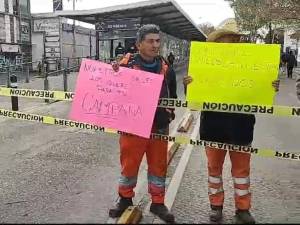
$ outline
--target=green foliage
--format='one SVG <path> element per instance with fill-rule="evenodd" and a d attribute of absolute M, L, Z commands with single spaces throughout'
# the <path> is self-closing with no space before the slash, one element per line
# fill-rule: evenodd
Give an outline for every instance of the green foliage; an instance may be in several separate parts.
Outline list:
<path fill-rule="evenodd" d="M 269 39 L 270 43 L 272 39 L 272 33 L 274 29 L 287 27 L 292 28 L 300 28 L 300 0 L 225 0 L 229 2 L 235 13 L 236 18 L 237 22 L 241 29 L 245 31 L 249 31 L 253 40 L 258 36 L 257 32 L 259 28 L 267 28 L 269 31 Z"/>

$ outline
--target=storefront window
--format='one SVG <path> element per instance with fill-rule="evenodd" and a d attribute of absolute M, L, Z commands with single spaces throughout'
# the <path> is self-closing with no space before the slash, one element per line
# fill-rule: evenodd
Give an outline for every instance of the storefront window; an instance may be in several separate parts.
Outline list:
<path fill-rule="evenodd" d="M 21 14 L 24 15 L 28 15 L 30 14 L 29 5 L 28 3 L 30 2 L 27 0 L 19 0 Z"/>
<path fill-rule="evenodd" d="M 30 42 L 30 24 L 29 20 L 22 20 L 21 23 L 21 28 L 20 26 L 21 34 L 21 42 Z"/>
<path fill-rule="evenodd" d="M 0 0 L 0 12 L 5 12 L 5 1 L 4 0 Z"/>
<path fill-rule="evenodd" d="M 3 15 L 0 15 L 0 42 L 5 42 L 6 38 L 5 25 L 5 20 Z"/>
<path fill-rule="evenodd" d="M 100 56 L 100 60 L 105 61 L 109 61 L 110 57 L 110 56 L 111 40 L 106 40 L 98 42 L 100 43 L 100 50 L 99 54 Z"/>
<path fill-rule="evenodd" d="M 19 0 L 13 0 L 13 11 L 14 15 L 19 15 Z"/>

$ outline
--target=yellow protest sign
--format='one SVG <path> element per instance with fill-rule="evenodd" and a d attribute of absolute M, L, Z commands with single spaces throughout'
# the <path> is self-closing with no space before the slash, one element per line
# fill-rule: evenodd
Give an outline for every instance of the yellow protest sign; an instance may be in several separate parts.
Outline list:
<path fill-rule="evenodd" d="M 278 73 L 280 54 L 280 45 L 227 43 L 211 43 L 191 42 L 189 70 L 188 74 L 193 77 L 193 82 L 188 86 L 187 95 L 187 100 L 191 102 L 207 102 L 228 103 L 272 105 L 275 91 L 271 83 L 277 79 Z"/>

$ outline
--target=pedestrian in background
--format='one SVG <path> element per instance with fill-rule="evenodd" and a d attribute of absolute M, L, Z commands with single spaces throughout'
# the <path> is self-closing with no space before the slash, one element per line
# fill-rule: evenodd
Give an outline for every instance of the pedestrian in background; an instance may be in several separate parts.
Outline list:
<path fill-rule="evenodd" d="M 173 65 L 175 58 L 172 52 L 171 51 L 167 58 L 168 61 L 170 66 L 174 66 Z"/>
<path fill-rule="evenodd" d="M 126 55 L 127 53 L 136 54 L 138 50 L 137 49 L 135 44 L 132 44 L 127 50 Z"/>
<path fill-rule="evenodd" d="M 238 145 L 245 146 L 251 145 L 253 138 L 253 133 L 255 121 L 255 116 L 251 114 L 229 113 L 221 112 L 203 111 L 201 112 L 200 135 L 201 140 Z M 255 220 L 249 211 L 251 207 L 251 194 L 249 190 L 250 186 L 250 161 L 251 155 L 246 153 L 236 152 L 230 151 L 229 154 L 232 166 L 231 172 L 233 178 L 235 197 L 235 205 L 236 209 L 235 216 L 239 223 L 248 224 L 254 224 Z M 224 194 L 222 177 L 223 165 L 227 151 L 209 147 L 205 147 L 208 163 L 208 181 L 209 199 L 211 208 L 210 215 L 210 220 L 214 222 L 220 222 L 222 218 L 222 213 L 224 201 Z M 229 43 L 240 43 L 242 35 L 238 33 L 228 30 L 220 29 L 213 32 L 209 35 L 207 40 L 208 42 Z M 184 78 L 183 83 L 185 86 L 192 82 L 192 78 L 189 76 Z M 278 91 L 279 85 L 279 80 L 272 82 L 273 87 Z"/>
<path fill-rule="evenodd" d="M 292 78 L 293 70 L 293 68 L 297 66 L 297 61 L 295 55 L 294 56 L 293 51 L 290 51 L 288 56 L 287 59 L 287 68 L 288 78 Z"/>
<path fill-rule="evenodd" d="M 120 147 L 121 176 L 119 179 L 119 186 L 118 191 L 120 199 L 116 207 L 108 211 L 111 218 L 119 217 L 129 206 L 133 205 L 132 199 L 134 196 L 134 191 L 137 181 L 139 167 L 145 153 L 146 154 L 148 169 L 148 191 L 151 195 L 152 203 L 150 207 L 150 211 L 165 221 L 172 223 L 175 221 L 174 216 L 169 211 L 164 203 L 165 193 L 165 184 L 167 168 L 167 158 L 168 142 L 155 139 L 149 139 L 133 135 L 120 135 Z M 159 54 L 160 44 L 160 30 L 158 26 L 151 24 L 141 26 L 137 34 L 137 41 L 138 54 L 126 54 L 119 64 L 114 62 L 113 67 L 114 71 L 118 71 L 119 65 L 130 68 L 160 74 L 164 77 L 161 91 L 160 98 L 177 98 L 176 89 L 176 77 L 172 67 L 168 67 L 167 63 L 164 60 Z M 165 135 L 169 135 L 169 124 L 175 117 L 174 111 L 164 108 L 158 108 L 156 112 L 152 128 L 152 133 L 156 133 Z"/>
<path fill-rule="evenodd" d="M 42 65 L 41 61 L 39 61 L 37 67 L 39 76 L 41 76 L 42 72 Z"/>
<path fill-rule="evenodd" d="M 285 52 L 284 51 L 281 55 L 280 60 L 280 72 L 283 74 L 287 73 L 286 72 L 287 64 L 286 66 L 287 62 L 287 57 Z"/>
<path fill-rule="evenodd" d="M 125 54 L 125 49 L 122 45 L 121 42 L 119 42 L 117 47 L 115 49 L 115 57 L 122 56 Z"/>

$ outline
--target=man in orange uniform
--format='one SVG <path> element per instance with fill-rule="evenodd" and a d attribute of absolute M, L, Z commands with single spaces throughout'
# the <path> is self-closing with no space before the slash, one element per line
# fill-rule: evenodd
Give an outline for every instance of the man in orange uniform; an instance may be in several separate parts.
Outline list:
<path fill-rule="evenodd" d="M 255 116 L 250 114 L 230 113 L 206 111 L 201 113 L 200 132 L 200 136 L 201 140 L 246 146 L 251 145 L 253 138 L 253 133 L 255 121 Z M 249 190 L 250 184 L 250 154 L 229 151 L 229 153 L 232 165 L 232 172 L 235 194 L 236 217 L 238 222 L 246 224 L 254 224 L 255 221 L 249 210 L 251 206 L 251 194 Z M 224 200 L 224 194 L 222 176 L 223 164 L 227 151 L 209 147 L 205 147 L 208 163 L 208 178 L 209 198 L 211 206 L 210 220 L 214 222 L 219 222 L 222 218 L 222 212 Z M 242 35 L 229 30 L 220 29 L 213 32 L 209 35 L 207 40 L 208 42 L 231 43 L 240 43 Z M 192 78 L 189 76 L 184 78 L 184 86 L 192 82 Z M 276 91 L 278 91 L 280 81 L 276 80 L 272 84 Z"/>
<path fill-rule="evenodd" d="M 111 209 L 108 214 L 112 217 L 119 217 L 129 206 L 133 205 L 132 200 L 134 193 L 133 189 L 136 185 L 139 167 L 145 153 L 148 165 L 148 190 L 152 198 L 152 203 L 150 209 L 151 212 L 158 216 L 163 220 L 167 222 L 174 222 L 174 217 L 164 204 L 165 188 L 165 180 L 167 169 L 167 156 L 168 142 L 159 140 L 142 138 L 134 135 L 121 135 L 120 140 L 120 148 L 121 176 L 119 180 L 119 191 L 120 200 L 115 208 Z M 129 53 L 118 63 L 113 64 L 114 71 L 118 71 L 119 65 L 138 70 L 143 70 L 149 72 L 161 74 L 164 78 L 160 95 L 160 98 L 177 98 L 176 89 L 176 77 L 172 67 L 169 67 L 163 58 L 159 56 L 160 42 L 160 31 L 158 26 L 150 24 L 141 27 L 137 34 L 137 47 L 140 53 L 133 55 Z M 165 108 L 158 108 L 155 115 L 152 129 L 152 133 L 157 133 L 167 135 L 169 131 L 169 123 L 173 120 L 175 116 L 173 111 Z"/>

